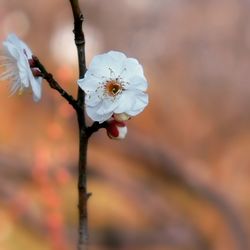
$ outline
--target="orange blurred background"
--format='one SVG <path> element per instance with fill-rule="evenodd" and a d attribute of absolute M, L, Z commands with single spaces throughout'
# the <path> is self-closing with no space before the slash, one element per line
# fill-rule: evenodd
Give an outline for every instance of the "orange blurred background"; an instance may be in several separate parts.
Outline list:
<path fill-rule="evenodd" d="M 150 104 L 143 113 L 129 122 L 129 132 L 126 140 L 118 142 L 110 140 L 103 131 L 96 133 L 90 140 L 88 156 L 88 188 L 93 194 L 89 202 L 90 250 L 234 250 L 249 250 L 250 224 L 250 152 L 250 117 L 248 110 L 250 106 L 250 55 L 250 31 L 249 20 L 250 2 L 246 0 L 213 0 L 209 1 L 191 0 L 105 0 L 81 0 L 81 6 L 85 17 L 84 28 L 86 39 L 87 62 L 96 54 L 112 50 L 124 51 L 129 57 L 136 57 L 142 63 L 149 82 Z M 0 250 L 34 249 L 39 250 L 63 250 L 76 249 L 77 231 L 77 194 L 76 190 L 78 149 L 76 116 L 70 106 L 43 81 L 43 99 L 37 104 L 32 101 L 31 94 L 9 97 L 9 83 L 1 83 L 0 116 Z M 71 9 L 68 0 L 38 1 L 0 0 L 0 40 L 4 40 L 9 32 L 14 32 L 28 44 L 46 67 L 69 93 L 75 96 L 77 89 L 77 60 L 72 30 L 73 26 Z"/>

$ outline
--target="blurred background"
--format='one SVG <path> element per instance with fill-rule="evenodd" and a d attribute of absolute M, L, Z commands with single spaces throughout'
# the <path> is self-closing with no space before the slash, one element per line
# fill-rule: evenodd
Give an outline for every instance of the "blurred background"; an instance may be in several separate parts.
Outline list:
<path fill-rule="evenodd" d="M 123 142 L 111 141 L 103 130 L 97 133 L 90 140 L 88 156 L 88 188 L 93 194 L 89 202 L 89 219 L 91 250 L 249 250 L 250 226 L 250 115 L 249 111 L 250 103 L 250 29 L 250 0 L 212 0 L 208 1 L 192 0 L 105 0 L 81 0 L 80 4 L 85 17 L 84 29 L 86 37 L 86 50 L 88 63 L 94 55 L 111 50 L 118 50 L 138 59 L 143 65 L 149 84 L 150 104 L 143 113 L 129 122 L 129 134 Z M 5 81 L 0 88 L 0 118 L 0 250 L 34 249 L 39 250 L 65 250 L 74 249 L 77 238 L 77 194 L 76 190 L 78 149 L 78 135 L 76 118 L 73 110 L 56 92 L 50 89 L 47 83 L 43 82 L 43 99 L 35 104 L 30 93 L 9 97 L 9 84 Z M 73 26 L 71 9 L 68 0 L 38 1 L 0 0 L 0 40 L 4 40 L 9 32 L 14 32 L 26 42 L 47 68 L 68 92 L 75 96 L 77 91 L 76 81 L 78 76 L 76 53 L 72 32 Z"/>

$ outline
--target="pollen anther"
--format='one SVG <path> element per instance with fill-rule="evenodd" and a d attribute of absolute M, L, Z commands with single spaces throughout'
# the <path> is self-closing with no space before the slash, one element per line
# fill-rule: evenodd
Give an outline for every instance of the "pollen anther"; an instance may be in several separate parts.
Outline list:
<path fill-rule="evenodd" d="M 105 93 L 110 96 L 114 97 L 118 95 L 118 94 L 122 92 L 123 88 L 121 83 L 116 80 L 110 80 L 106 82 L 105 87 Z"/>

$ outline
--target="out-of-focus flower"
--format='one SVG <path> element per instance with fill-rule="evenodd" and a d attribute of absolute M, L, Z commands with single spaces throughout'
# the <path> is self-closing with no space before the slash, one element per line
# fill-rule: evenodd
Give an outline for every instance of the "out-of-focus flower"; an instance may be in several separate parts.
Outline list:
<path fill-rule="evenodd" d="M 125 123 L 123 122 L 119 122 L 111 118 L 111 119 L 107 121 L 107 126 L 106 128 L 108 136 L 112 139 L 118 139 L 116 140 L 124 139 L 126 136 L 127 132 L 127 128 Z"/>
<path fill-rule="evenodd" d="M 33 97 L 34 101 L 39 101 L 41 98 L 41 94 L 42 90 L 41 87 L 42 77 L 39 76 L 39 70 L 35 68 L 31 69 L 32 65 L 32 52 L 29 47 L 14 34 L 10 34 L 7 38 L 3 43 L 3 49 L 0 56 L 0 67 L 4 67 L 4 71 L 0 76 L 0 80 L 9 80 L 12 82 L 11 91 L 11 95 L 18 91 L 20 94 L 27 88 L 31 87 L 33 93 Z"/>
<path fill-rule="evenodd" d="M 101 123 L 109 119 L 113 115 L 117 116 L 120 121 L 124 119 L 126 120 L 131 116 L 135 116 L 144 110 L 148 103 L 148 95 L 146 92 L 148 84 L 144 75 L 142 67 L 136 59 L 126 57 L 126 55 L 120 52 L 111 51 L 104 54 L 98 55 L 94 57 L 84 78 L 78 80 L 79 86 L 85 91 L 86 95 L 85 102 L 87 115 L 93 120 Z"/>

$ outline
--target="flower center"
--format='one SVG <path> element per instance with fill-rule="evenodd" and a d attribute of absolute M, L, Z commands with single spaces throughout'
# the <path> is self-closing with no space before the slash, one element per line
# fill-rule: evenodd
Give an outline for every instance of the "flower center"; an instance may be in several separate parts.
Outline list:
<path fill-rule="evenodd" d="M 123 88 L 122 89 L 122 84 L 115 80 L 109 80 L 111 81 L 107 81 L 105 85 L 105 89 L 106 93 L 110 96 L 114 96 L 113 97 L 117 95 L 121 92 Z"/>

